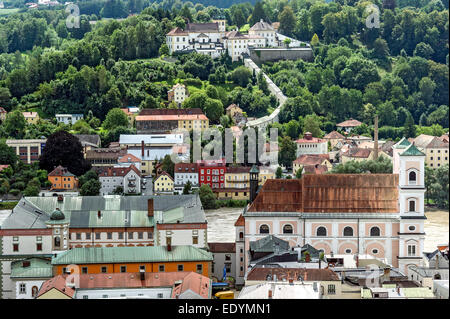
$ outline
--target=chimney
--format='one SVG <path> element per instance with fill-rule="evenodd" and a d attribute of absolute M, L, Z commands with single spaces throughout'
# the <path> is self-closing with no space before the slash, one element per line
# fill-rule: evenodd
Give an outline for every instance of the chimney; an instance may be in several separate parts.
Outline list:
<path fill-rule="evenodd" d="M 100 220 L 102 216 L 102 215 L 100 210 L 98 210 L 97 218 L 98 217 Z"/>
<path fill-rule="evenodd" d="M 390 279 L 390 267 L 386 267 L 385 269 L 384 267 L 384 276 L 386 281 L 389 281 Z"/>
<path fill-rule="evenodd" d="M 63 195 L 58 195 L 57 200 L 58 202 L 62 202 L 63 200 Z"/>
<path fill-rule="evenodd" d="M 154 200 L 155 199 L 151 198 L 149 199 L 148 200 L 148 217 L 153 217 L 154 215 Z"/>
<path fill-rule="evenodd" d="M 374 159 L 375 161 L 378 157 L 378 115 L 375 116 L 374 131 Z"/>
<path fill-rule="evenodd" d="M 171 244 L 169 244 L 171 243 L 167 244 L 167 250 L 169 251 L 173 250 L 171 248 Z"/>
<path fill-rule="evenodd" d="M 272 290 L 268 290 L 268 299 L 272 299 Z"/>
<path fill-rule="evenodd" d="M 141 144 L 141 156 L 143 159 L 144 155 L 144 142 L 142 139 Z"/>
<path fill-rule="evenodd" d="M 24 261 L 23 262 L 22 264 L 23 268 L 30 267 L 30 261 L 26 261 L 28 260 Z"/>

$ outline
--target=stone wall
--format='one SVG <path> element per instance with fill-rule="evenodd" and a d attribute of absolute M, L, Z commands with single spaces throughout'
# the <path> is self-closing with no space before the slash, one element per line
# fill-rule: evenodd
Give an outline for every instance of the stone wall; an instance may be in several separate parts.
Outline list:
<path fill-rule="evenodd" d="M 268 61 L 287 60 L 295 60 L 302 59 L 306 61 L 313 61 L 313 53 L 311 48 L 307 47 L 303 47 L 301 48 L 253 48 L 249 49 L 250 53 L 250 57 L 256 64 L 260 64 Z"/>

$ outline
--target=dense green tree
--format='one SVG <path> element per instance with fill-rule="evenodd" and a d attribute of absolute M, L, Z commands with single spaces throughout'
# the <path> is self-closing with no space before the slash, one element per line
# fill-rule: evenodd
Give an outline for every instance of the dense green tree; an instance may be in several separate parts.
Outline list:
<path fill-rule="evenodd" d="M 18 158 L 14 149 L 8 146 L 5 142 L 1 141 L 0 142 L 0 163 L 3 165 L 13 165 L 17 162 Z"/>
<path fill-rule="evenodd" d="M 296 19 L 293 11 L 291 7 L 289 6 L 285 6 L 283 10 L 278 17 L 278 19 L 280 23 L 280 28 L 279 26 L 280 33 L 281 33 L 287 36 L 291 36 L 293 33 L 294 29 L 296 25 Z"/>
<path fill-rule="evenodd" d="M 217 208 L 216 197 L 208 184 L 203 184 L 199 189 L 199 195 L 202 205 L 204 209 L 213 209 Z"/>
<path fill-rule="evenodd" d="M 112 108 L 108 113 L 103 124 L 103 128 L 108 129 L 110 129 L 121 126 L 128 126 L 128 119 L 126 114 L 119 108 Z"/>
<path fill-rule="evenodd" d="M 296 158 L 297 147 L 295 142 L 293 142 L 291 138 L 287 136 L 286 136 L 281 139 L 280 148 L 278 159 L 279 163 L 284 166 L 287 167 L 291 167 L 293 162 Z"/>
<path fill-rule="evenodd" d="M 3 126 L 5 131 L 8 135 L 9 136 L 18 139 L 23 138 L 24 134 L 24 130 L 27 125 L 26 121 L 23 115 L 20 111 L 12 111 L 6 115 L 6 119 L 2 125 Z"/>

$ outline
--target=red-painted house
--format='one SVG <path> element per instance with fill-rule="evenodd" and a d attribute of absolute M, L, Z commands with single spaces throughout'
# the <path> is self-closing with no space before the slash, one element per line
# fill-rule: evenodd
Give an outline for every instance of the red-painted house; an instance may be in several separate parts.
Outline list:
<path fill-rule="evenodd" d="M 197 161 L 198 168 L 199 184 L 200 186 L 204 184 L 208 185 L 213 189 L 225 188 L 225 182 L 226 162 L 224 158 L 220 160 L 201 160 Z"/>

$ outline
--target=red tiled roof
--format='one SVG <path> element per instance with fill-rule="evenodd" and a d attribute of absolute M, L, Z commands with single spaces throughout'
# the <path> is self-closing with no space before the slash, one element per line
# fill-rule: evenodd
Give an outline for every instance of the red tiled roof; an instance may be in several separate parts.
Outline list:
<path fill-rule="evenodd" d="M 217 242 L 215 243 L 208 243 L 209 248 L 210 252 L 215 253 L 234 253 L 235 251 L 235 243 L 231 242 Z"/>
<path fill-rule="evenodd" d="M 139 176 L 141 175 L 138 169 L 133 165 L 133 164 L 128 167 L 102 167 L 97 169 L 99 178 L 100 177 L 104 177 L 121 176 L 125 176 L 132 170 Z"/>
<path fill-rule="evenodd" d="M 360 121 L 352 119 L 350 119 L 335 125 L 338 127 L 356 127 L 361 125 L 362 123 Z"/>
<path fill-rule="evenodd" d="M 333 131 L 324 136 L 324 139 L 345 139 L 345 137 L 343 135 L 336 131 Z"/>
<path fill-rule="evenodd" d="M 227 167 L 226 169 L 226 173 L 236 174 L 245 173 L 249 173 L 249 172 L 251 169 L 251 167 L 240 166 L 238 167 Z"/>
<path fill-rule="evenodd" d="M 60 165 L 53 170 L 53 171 L 48 174 L 48 176 L 75 176 L 75 175 L 71 173 L 66 169 L 68 168 L 63 167 Z"/>
<path fill-rule="evenodd" d="M 199 115 L 203 114 L 203 111 L 199 108 L 189 108 L 187 109 L 144 109 L 138 114 L 141 115 L 195 115 Z"/>
<path fill-rule="evenodd" d="M 184 35 L 188 35 L 188 32 L 186 32 L 182 29 L 179 27 L 177 27 L 173 29 L 168 33 L 166 34 L 169 36 L 175 36 L 179 35 L 180 36 Z"/>
<path fill-rule="evenodd" d="M 241 213 L 240 215 L 236 221 L 234 225 L 235 226 L 245 226 L 245 219 Z"/>
<path fill-rule="evenodd" d="M 38 113 L 36 112 L 22 112 L 23 116 L 26 117 L 37 117 L 38 115 Z"/>
<path fill-rule="evenodd" d="M 341 212 L 372 213 L 398 213 L 398 174 L 304 174 L 301 179 L 268 179 L 247 211 L 252 212 L 321 212 L 328 213 Z"/>
<path fill-rule="evenodd" d="M 66 286 L 66 279 L 63 275 L 59 275 L 57 276 L 52 278 L 44 282 L 41 287 L 38 293 L 37 297 L 39 297 L 46 293 L 52 289 L 57 289 L 57 290 L 71 298 L 73 298 L 73 297 L 75 293 L 75 289 Z"/>
<path fill-rule="evenodd" d="M 136 116 L 136 121 L 169 121 L 188 120 L 208 120 L 208 118 L 203 114 L 199 115 L 140 115 Z"/>
<path fill-rule="evenodd" d="M 174 173 L 198 173 L 198 165 L 195 163 L 176 163 L 174 167 Z"/>
<path fill-rule="evenodd" d="M 368 158 L 370 155 L 372 151 L 372 150 L 367 148 L 363 148 L 353 147 L 348 150 L 348 152 L 342 154 L 342 156 L 358 158 Z"/>
<path fill-rule="evenodd" d="M 135 156 L 131 154 L 127 154 L 120 158 L 119 158 L 118 162 L 123 163 L 133 162 L 136 163 L 141 162 L 141 159 L 140 159 Z"/>
<path fill-rule="evenodd" d="M 306 281 L 336 281 L 340 280 L 338 276 L 335 272 L 330 269 L 322 269 L 288 268 L 267 268 L 255 267 L 249 272 L 247 276 L 247 280 L 254 281 L 266 281 L 269 274 L 273 279 L 276 274 L 276 278 L 281 281 L 281 280 L 286 279 L 286 281 L 292 279 L 297 282 L 300 275 Z"/>
<path fill-rule="evenodd" d="M 321 165 L 317 164 L 315 165 L 307 165 L 303 166 L 303 173 L 308 174 L 322 174 L 327 172 L 328 171 L 328 167 L 325 165 Z"/>
<path fill-rule="evenodd" d="M 9 167 L 11 165 L 7 164 L 5 165 L 0 165 L 0 172 L 5 169 Z"/>
<path fill-rule="evenodd" d="M 301 143 L 321 143 L 328 142 L 324 139 L 318 138 L 317 137 L 313 137 L 311 133 L 310 132 L 306 132 L 304 135 L 304 138 L 296 140 L 296 143 L 300 144 Z"/>
<path fill-rule="evenodd" d="M 320 154 L 314 155 L 316 154 L 310 154 L 312 155 L 306 154 L 308 155 L 303 155 L 299 156 L 296 160 L 294 160 L 293 164 L 306 165 L 318 165 L 322 164 L 325 160 L 329 160 L 329 154 Z"/>
<path fill-rule="evenodd" d="M 209 278 L 194 272 L 190 272 L 189 274 L 184 277 L 182 283 L 174 287 L 172 293 L 172 298 L 177 298 L 177 295 L 180 295 L 189 290 L 197 294 L 206 299 L 210 299 L 211 281 Z"/>

